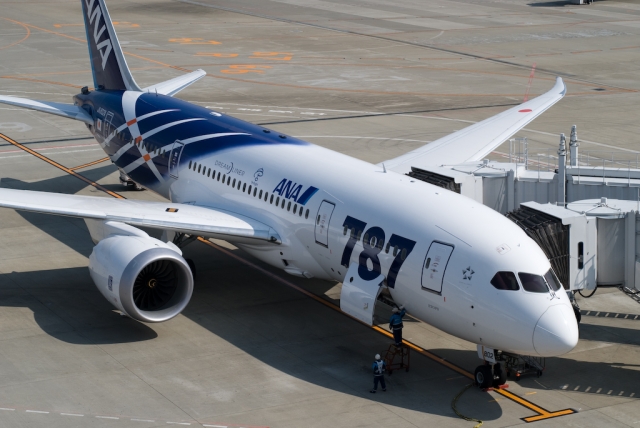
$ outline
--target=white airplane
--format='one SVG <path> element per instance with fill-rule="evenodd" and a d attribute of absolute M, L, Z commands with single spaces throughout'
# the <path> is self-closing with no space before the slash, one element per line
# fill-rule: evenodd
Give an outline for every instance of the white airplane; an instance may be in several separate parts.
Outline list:
<path fill-rule="evenodd" d="M 471 199 L 405 175 L 411 168 L 479 161 L 564 96 L 566 88 L 560 77 L 548 93 L 377 166 L 171 97 L 206 74 L 202 69 L 141 90 L 131 75 L 103 0 L 81 0 L 87 33 L 95 90 L 84 89 L 74 97 L 74 105 L 0 96 L 0 102 L 83 121 L 115 165 L 134 182 L 165 197 L 168 202 L 152 202 L 5 189 L 0 189 L 0 206 L 20 210 L 83 218 L 96 245 L 88 261 L 91 277 L 102 294 L 121 312 L 141 322 L 162 322 L 178 315 L 190 301 L 193 287 L 192 269 L 179 248 L 193 235 L 227 240 L 254 256 L 293 275 L 342 282 L 341 310 L 371 325 L 374 307 L 381 289 L 386 287 L 396 304 L 402 304 L 415 317 L 459 338 L 478 344 L 487 363 L 476 368 L 476 381 L 483 387 L 505 383 L 504 370 L 491 357 L 497 350 L 531 356 L 557 356 L 571 351 L 578 342 L 578 329 L 572 306 L 541 248 L 506 217 Z M 137 226 L 163 230 L 163 240 L 154 239 Z"/>

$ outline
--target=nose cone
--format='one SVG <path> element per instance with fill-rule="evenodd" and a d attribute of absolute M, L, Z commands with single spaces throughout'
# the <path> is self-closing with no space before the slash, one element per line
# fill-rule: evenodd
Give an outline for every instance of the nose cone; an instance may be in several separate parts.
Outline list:
<path fill-rule="evenodd" d="M 543 314 L 536 325 L 533 336 L 533 344 L 536 351 L 540 356 L 549 357 L 562 355 L 572 350 L 577 344 L 579 336 L 577 322 L 572 308 L 568 305 L 563 304 L 560 304 L 549 307 Z"/>

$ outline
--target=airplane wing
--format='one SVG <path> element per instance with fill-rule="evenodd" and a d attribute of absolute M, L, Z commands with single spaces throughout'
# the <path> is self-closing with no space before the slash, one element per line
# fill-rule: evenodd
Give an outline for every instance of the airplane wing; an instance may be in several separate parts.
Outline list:
<path fill-rule="evenodd" d="M 222 210 L 184 204 L 108 198 L 10 189 L 0 189 L 0 207 L 11 208 L 17 210 L 80 218 L 122 222 L 131 225 L 178 232 L 194 235 L 222 239 L 232 242 L 248 242 L 265 241 L 273 243 L 282 243 L 279 235 L 269 226 L 248 217 Z"/>
<path fill-rule="evenodd" d="M 76 105 L 27 99 L 9 96 L 0 95 L 0 103 L 12 105 L 52 114 L 69 118 L 82 121 L 90 125 L 93 125 L 93 120 L 89 113 Z"/>
<path fill-rule="evenodd" d="M 172 96 L 193 83 L 199 80 L 207 74 L 203 69 L 199 69 L 190 73 L 171 79 L 167 81 L 150 86 L 143 89 L 143 92 L 149 92 Z"/>
<path fill-rule="evenodd" d="M 404 173 L 411 171 L 411 166 L 420 168 L 432 166 L 451 165 L 481 160 L 505 141 L 561 99 L 566 94 L 566 86 L 559 76 L 551 90 L 533 99 L 480 122 L 444 137 L 396 158 L 383 162 L 386 168 L 395 172 Z"/>

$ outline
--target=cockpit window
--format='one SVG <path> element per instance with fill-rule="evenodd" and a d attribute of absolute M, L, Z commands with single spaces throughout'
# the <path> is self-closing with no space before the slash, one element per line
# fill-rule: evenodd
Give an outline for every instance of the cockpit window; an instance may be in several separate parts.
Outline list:
<path fill-rule="evenodd" d="M 562 284 L 561 283 L 551 268 L 544 276 L 549 286 L 553 291 L 557 291 L 562 288 Z"/>
<path fill-rule="evenodd" d="M 518 275 L 523 286 L 524 290 L 531 292 L 538 293 L 549 293 L 549 289 L 543 277 L 539 275 L 537 275 L 526 273 L 519 273 Z"/>
<path fill-rule="evenodd" d="M 498 272 L 493 278 L 490 282 L 496 289 L 503 290 L 518 290 L 519 286 L 515 274 L 511 272 Z"/>

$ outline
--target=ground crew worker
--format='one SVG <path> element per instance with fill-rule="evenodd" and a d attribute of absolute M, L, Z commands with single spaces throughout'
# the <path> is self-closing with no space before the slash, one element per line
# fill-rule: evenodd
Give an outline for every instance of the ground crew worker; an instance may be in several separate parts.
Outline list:
<path fill-rule="evenodd" d="M 382 387 L 382 391 L 386 391 L 386 386 L 384 378 L 384 374 L 386 367 L 386 363 L 381 358 L 379 354 L 375 354 L 375 360 L 372 366 L 374 378 L 374 386 L 370 393 L 376 393 L 378 387 L 378 383 L 380 383 Z"/>
<path fill-rule="evenodd" d="M 403 323 L 402 319 L 406 312 L 406 311 L 402 305 L 399 308 L 395 307 L 392 310 L 393 314 L 390 320 L 389 329 L 392 330 L 396 346 L 402 346 L 402 335 Z"/>

